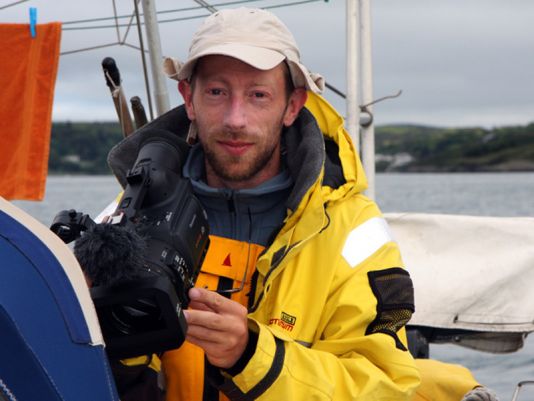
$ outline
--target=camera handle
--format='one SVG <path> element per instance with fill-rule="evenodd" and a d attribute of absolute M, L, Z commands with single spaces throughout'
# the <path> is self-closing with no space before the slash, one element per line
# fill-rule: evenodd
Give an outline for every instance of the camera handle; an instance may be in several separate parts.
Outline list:
<path fill-rule="evenodd" d="M 97 224 L 86 214 L 80 213 L 73 209 L 68 210 L 64 210 L 56 215 L 50 229 L 59 237 L 67 244 L 79 238 L 82 232 L 94 227 Z"/>
<path fill-rule="evenodd" d="M 128 185 L 118 205 L 117 212 L 122 212 L 126 218 L 127 221 L 132 221 L 137 217 L 137 213 L 142 205 L 151 182 L 150 175 L 148 171 L 148 166 L 140 164 L 129 170 L 128 170 L 126 178 Z"/>

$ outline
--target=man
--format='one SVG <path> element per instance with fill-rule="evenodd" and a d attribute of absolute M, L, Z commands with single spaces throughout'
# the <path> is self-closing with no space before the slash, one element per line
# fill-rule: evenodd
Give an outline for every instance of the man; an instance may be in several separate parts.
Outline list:
<path fill-rule="evenodd" d="M 355 148 L 343 127 L 343 119 L 319 96 L 324 80 L 301 65 L 298 48 L 289 30 L 271 13 L 256 9 L 221 10 L 207 18 L 195 34 L 186 64 L 167 58 L 165 72 L 179 81 L 178 88 L 184 99 L 184 105 L 165 114 L 141 130 L 166 129 L 194 143 L 183 170 L 207 212 L 210 225 L 211 242 L 197 285 L 189 293 L 191 304 L 186 316 L 188 324 L 187 341 L 180 349 L 163 354 L 162 360 L 167 386 L 167 400 L 397 400 L 409 400 L 420 378 L 405 344 L 404 326 L 413 311 L 413 290 L 409 276 L 403 269 L 399 251 L 376 204 L 361 194 L 367 184 Z M 136 157 L 130 153 L 139 135 L 134 134 L 110 152 L 110 163 L 121 181 Z"/>

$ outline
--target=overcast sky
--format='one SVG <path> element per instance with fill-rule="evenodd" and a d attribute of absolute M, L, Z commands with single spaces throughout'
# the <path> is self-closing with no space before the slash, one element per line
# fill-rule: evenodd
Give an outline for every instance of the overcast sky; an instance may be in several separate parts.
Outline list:
<path fill-rule="evenodd" d="M 402 123 L 428 124 L 442 126 L 478 126 L 491 127 L 534 122 L 534 0 L 372 0 L 374 94 L 376 98 L 402 91 L 401 97 L 375 105 L 375 120 L 377 124 Z M 127 98 L 138 94 L 148 110 L 139 52 L 129 47 L 115 46 L 103 49 L 61 56 L 56 88 L 53 116 L 54 121 L 102 121 L 116 120 L 116 114 L 102 74 L 101 61 L 106 56 L 114 57 L 121 72 Z M 272 10 L 291 28 L 301 49 L 302 59 L 309 69 L 322 74 L 328 82 L 345 92 L 345 0 L 329 0 Z M 113 15 L 113 0 L 32 0 L 0 11 L 0 22 L 28 23 L 28 7 L 38 7 L 38 23 L 107 17 Z M 185 59 L 189 42 L 201 19 L 159 24 L 163 54 Z M 63 30 L 61 48 L 65 52 L 85 47 L 118 42 L 115 28 L 88 30 Z M 171 10 L 196 5 L 193 0 L 157 0 L 157 11 Z M 186 12 L 159 14 L 160 20 L 207 14 L 200 10 Z M 171 106 L 181 104 L 175 81 L 167 80 Z M 345 102 L 327 89 L 325 96 L 341 113 L 345 114 Z M 118 15 L 131 14 L 133 1 L 116 0 Z M 63 28 L 110 25 L 113 21 L 101 21 L 96 23 L 65 24 Z M 127 36 L 127 43 L 139 44 L 136 28 L 132 27 Z M 251 2 L 252 7 L 284 3 L 275 0 Z M 0 7 L 12 3 L 16 0 L 0 0 Z M 226 0 L 211 0 L 212 4 L 222 3 Z M 127 28 L 120 28 L 122 37 Z"/>

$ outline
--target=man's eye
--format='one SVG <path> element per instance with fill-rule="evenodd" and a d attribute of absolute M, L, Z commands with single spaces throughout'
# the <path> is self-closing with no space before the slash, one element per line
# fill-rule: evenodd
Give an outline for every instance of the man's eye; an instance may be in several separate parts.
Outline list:
<path fill-rule="evenodd" d="M 210 95 L 214 95 L 217 96 L 222 94 L 222 90 L 220 89 L 215 88 L 213 89 L 209 89 L 208 92 Z"/>
<path fill-rule="evenodd" d="M 253 93 L 253 97 L 254 97 L 259 99 L 264 98 L 266 97 L 265 93 L 261 92 L 255 92 Z"/>

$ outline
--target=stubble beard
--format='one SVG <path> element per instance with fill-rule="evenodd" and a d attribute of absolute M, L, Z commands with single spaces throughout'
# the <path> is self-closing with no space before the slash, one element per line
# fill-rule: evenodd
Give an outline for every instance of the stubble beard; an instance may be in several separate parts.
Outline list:
<path fill-rule="evenodd" d="M 205 155 L 206 166 L 214 174 L 223 181 L 230 183 L 241 183 L 252 179 L 263 171 L 274 158 L 280 156 L 275 154 L 276 151 L 280 151 L 279 147 L 283 126 L 283 112 L 267 135 L 271 138 L 276 139 L 265 143 L 265 147 L 262 148 L 258 154 L 252 155 L 237 156 L 221 155 L 199 138 L 201 144 Z M 235 140 L 240 139 L 246 140 L 247 136 L 246 132 L 226 132 L 224 137 Z"/>
<path fill-rule="evenodd" d="M 275 156 L 275 152 L 278 147 L 278 142 L 274 141 L 267 147 L 261 149 L 261 152 L 255 155 L 235 156 L 222 156 L 213 150 L 212 148 L 201 143 L 205 154 L 205 160 L 212 173 L 224 181 L 234 183 L 242 182 L 250 180 L 259 174 L 271 161 Z"/>

